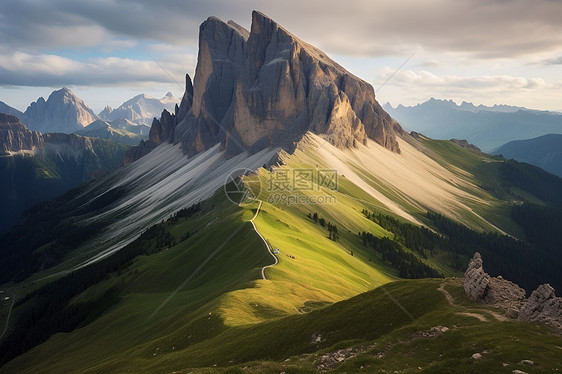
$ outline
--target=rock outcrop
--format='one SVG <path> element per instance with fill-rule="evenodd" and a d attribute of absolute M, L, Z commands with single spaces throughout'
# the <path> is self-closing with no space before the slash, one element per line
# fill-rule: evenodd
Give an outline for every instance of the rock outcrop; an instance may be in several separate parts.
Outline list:
<path fill-rule="evenodd" d="M 44 144 L 43 135 L 37 132 L 28 130 L 18 117 L 1 113 L 0 114 L 0 154 L 4 154 L 12 152 L 18 152 L 27 150 L 32 151 L 43 146 Z"/>
<path fill-rule="evenodd" d="M 220 143 L 228 158 L 242 152 L 253 153 L 268 147 L 280 147 L 289 151 L 308 131 L 325 136 L 333 144 L 339 147 L 352 147 L 366 143 L 368 138 L 395 152 L 400 152 L 395 133 L 402 133 L 402 128 L 382 108 L 376 100 L 373 86 L 351 74 L 316 48 L 300 40 L 264 14 L 253 11 L 251 32 L 231 21 L 226 23 L 215 17 L 208 18 L 200 27 L 198 60 L 193 85 L 187 82 L 186 93 L 170 121 L 163 119 L 153 125 L 168 121 L 173 125 L 173 136 L 168 141 L 182 144 L 183 151 L 189 155 L 196 154 Z M 149 143 L 132 152 L 143 153 L 156 143 Z"/>
<path fill-rule="evenodd" d="M 512 309 L 519 310 L 525 302 L 525 290 L 514 283 L 499 277 L 492 277 L 484 271 L 482 259 L 480 254 L 476 252 L 473 258 L 470 262 L 464 276 L 463 283 L 466 294 L 472 299 L 482 301 L 486 303 L 501 306 L 507 309 Z"/>
<path fill-rule="evenodd" d="M 97 119 L 97 117 L 89 107 L 68 88 L 62 88 L 62 89 L 52 92 L 47 101 L 41 97 L 35 102 L 30 105 L 25 112 L 22 119 L 25 122 L 29 129 L 45 133 L 51 132 L 72 133 L 83 128 Z"/>
<path fill-rule="evenodd" d="M 141 141 L 139 145 L 128 150 L 125 155 L 124 164 L 127 165 L 144 156 L 161 144 L 165 142 L 174 142 L 174 133 L 175 129 L 178 124 L 178 118 L 184 118 L 190 110 L 193 102 L 193 86 L 190 76 L 186 73 L 186 88 L 180 106 L 175 105 L 175 112 L 172 114 L 165 109 L 162 113 L 160 119 L 154 118 L 149 133 L 148 141 Z"/>
<path fill-rule="evenodd" d="M 513 319 L 518 319 L 524 321 L 539 321 L 544 322 L 562 331 L 562 298 L 555 295 L 555 290 L 548 284 L 544 284 L 538 287 L 531 295 L 527 301 L 524 290 L 516 284 L 500 277 L 490 277 L 483 269 L 483 262 L 480 254 L 476 252 L 473 258 L 470 262 L 464 276 L 463 283 L 467 296 L 474 300 L 482 301 L 487 304 L 500 306 L 506 309 L 506 316 Z"/>
<path fill-rule="evenodd" d="M 468 142 L 467 140 L 463 139 L 458 139 L 452 138 L 454 139 L 450 139 L 450 141 L 466 149 L 472 150 L 477 152 L 479 153 L 483 152 L 477 146 Z"/>
<path fill-rule="evenodd" d="M 535 289 L 519 313 L 519 320 L 528 321 L 542 321 L 550 324 L 561 330 L 562 330 L 562 297 L 556 297 L 554 288 L 548 284 L 544 284 Z"/>
<path fill-rule="evenodd" d="M 490 280 L 490 276 L 484 272 L 483 267 L 482 259 L 480 254 L 477 251 L 474 256 L 470 261 L 467 269 L 465 273 L 463 282 L 465 293 L 471 298 L 475 300 L 482 300 L 486 294 Z"/>

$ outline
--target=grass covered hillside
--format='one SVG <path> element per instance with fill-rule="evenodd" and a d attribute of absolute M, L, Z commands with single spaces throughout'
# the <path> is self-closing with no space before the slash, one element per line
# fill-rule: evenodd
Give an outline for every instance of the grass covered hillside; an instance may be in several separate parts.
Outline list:
<path fill-rule="evenodd" d="M 42 268 L 30 277 L 12 278 L 0 288 L 16 301 L 0 305 L 1 329 L 7 328 L 0 342 L 0 373 L 120 373 L 124 372 L 169 373 L 244 373 L 301 373 L 331 370 L 338 372 L 511 372 L 515 370 L 546 372 L 560 366 L 561 338 L 545 326 L 506 320 L 502 311 L 467 300 L 458 277 L 476 250 L 481 252 L 491 274 L 499 273 L 529 289 L 546 281 L 555 282 L 559 261 L 554 238 L 542 234 L 553 231 L 551 224 L 538 228 L 525 223 L 527 215 L 544 217 L 548 205 L 556 218 L 557 180 L 542 175 L 537 170 L 461 148 L 452 142 L 407 138 L 401 141 L 402 156 L 375 147 L 341 151 L 315 137 L 308 137 L 292 155 L 282 153 L 279 166 L 252 170 L 217 191 L 211 198 L 186 206 L 149 228 L 121 250 L 109 253 L 88 266 L 72 268 L 74 252 L 64 252 L 49 272 Z M 127 198 L 127 189 L 87 203 L 71 199 L 73 194 L 87 200 L 88 194 L 78 190 L 69 194 L 68 208 L 77 203 L 83 216 Z M 50 212 L 37 208 L 37 219 L 61 220 L 60 230 L 76 220 L 64 208 Z M 45 231 L 40 247 L 30 252 L 38 259 L 61 244 Z M 541 191 L 526 181 L 530 177 L 543 179 Z M 87 239 L 66 237 L 66 242 L 96 239 L 94 232 Z M 526 367 L 521 360 L 533 360 L 533 368 Z M 25 234 L 14 231 L 10 241 Z M 108 215 L 106 226 L 118 218 Z M 501 233 L 517 234 L 523 241 Z M 411 180 L 423 180 L 416 186 L 410 185 Z"/>

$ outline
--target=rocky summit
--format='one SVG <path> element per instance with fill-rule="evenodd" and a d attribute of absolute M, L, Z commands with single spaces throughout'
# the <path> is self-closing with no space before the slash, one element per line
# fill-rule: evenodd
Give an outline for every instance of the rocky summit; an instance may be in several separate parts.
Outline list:
<path fill-rule="evenodd" d="M 399 124 L 386 113 L 376 100 L 373 87 L 350 73 L 316 48 L 300 40 L 264 14 L 254 10 L 250 32 L 232 21 L 224 22 L 213 16 L 200 25 L 198 59 L 193 86 L 190 77 L 186 77 L 186 93 L 174 114 L 165 115 L 158 121 L 154 121 L 150 140 L 141 146 L 142 150 L 131 151 L 131 161 L 163 141 L 181 143 L 186 154 L 193 155 L 220 143 L 228 157 L 246 151 L 253 153 L 268 147 L 280 147 L 289 149 L 309 131 L 323 136 L 338 147 L 352 147 L 365 143 L 369 137 L 390 151 L 401 152 L 394 134 L 403 132 Z"/>
<path fill-rule="evenodd" d="M 470 262 L 464 276 L 463 281 L 464 288 L 467 296 L 475 300 L 481 301 L 487 304 L 500 306 L 506 309 L 506 316 L 513 319 L 518 319 L 522 321 L 542 321 L 559 330 L 562 331 L 562 297 L 556 297 L 554 288 L 547 284 L 540 285 L 531 295 L 528 299 L 525 296 L 525 291 L 516 284 L 500 277 L 492 277 L 484 271 L 482 257 L 477 251 Z"/>
<path fill-rule="evenodd" d="M 55 132 L 65 133 L 69 134 L 81 129 L 96 120 L 98 118 L 91 109 L 78 97 L 69 89 L 65 87 L 57 91 L 53 91 L 46 101 L 41 97 L 35 102 L 30 105 L 25 112 L 22 119 L 30 129 L 44 133 Z"/>

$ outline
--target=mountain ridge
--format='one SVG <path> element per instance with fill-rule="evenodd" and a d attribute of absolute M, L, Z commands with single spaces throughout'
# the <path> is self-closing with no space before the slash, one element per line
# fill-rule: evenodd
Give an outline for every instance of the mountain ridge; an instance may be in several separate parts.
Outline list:
<path fill-rule="evenodd" d="M 551 133 L 562 134 L 562 117 L 560 113 L 522 108 L 503 105 L 495 105 L 491 107 L 479 106 L 463 102 L 460 106 L 451 100 L 443 100 L 431 99 L 423 103 L 408 107 L 401 105 L 394 108 L 388 103 L 384 104 L 387 111 L 398 121 L 409 130 L 420 132 L 427 136 L 437 139 L 448 139 L 452 138 L 465 139 L 486 152 L 490 152 L 510 141 L 527 139 Z"/>
<path fill-rule="evenodd" d="M 542 168 L 547 171 L 556 175 L 562 178 L 562 134 L 547 134 L 532 139 L 511 141 L 494 150 L 493 154 L 501 154 L 507 158 L 512 158 L 518 161 L 528 163 Z"/>

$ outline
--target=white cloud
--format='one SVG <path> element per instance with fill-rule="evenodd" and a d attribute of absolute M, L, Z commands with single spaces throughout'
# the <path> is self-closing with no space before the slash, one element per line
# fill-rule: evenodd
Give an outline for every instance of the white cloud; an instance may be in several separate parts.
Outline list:
<path fill-rule="evenodd" d="M 396 86 L 407 87 L 415 86 L 421 88 L 443 88 L 452 89 L 456 88 L 478 90 L 500 90 L 523 89 L 553 88 L 554 85 L 546 83 L 544 79 L 540 78 L 526 78 L 518 76 L 500 75 L 464 76 L 453 75 L 439 76 L 431 72 L 424 70 L 419 71 L 407 70 L 396 73 L 392 79 L 388 84 Z M 382 82 L 392 75 L 394 71 L 387 66 L 380 75 L 379 78 Z"/>
<path fill-rule="evenodd" d="M 174 80 L 183 85 L 185 73 L 192 70 L 195 62 L 195 55 L 173 55 L 173 59 L 156 62 L 152 60 L 137 60 L 125 58 L 110 57 L 104 58 L 94 58 L 83 62 L 55 55 L 35 55 L 19 52 L 0 56 L 0 85 L 7 86 L 44 86 L 81 85 L 105 85 L 112 86 L 121 85 L 133 82 L 151 82 L 175 84 Z"/>

